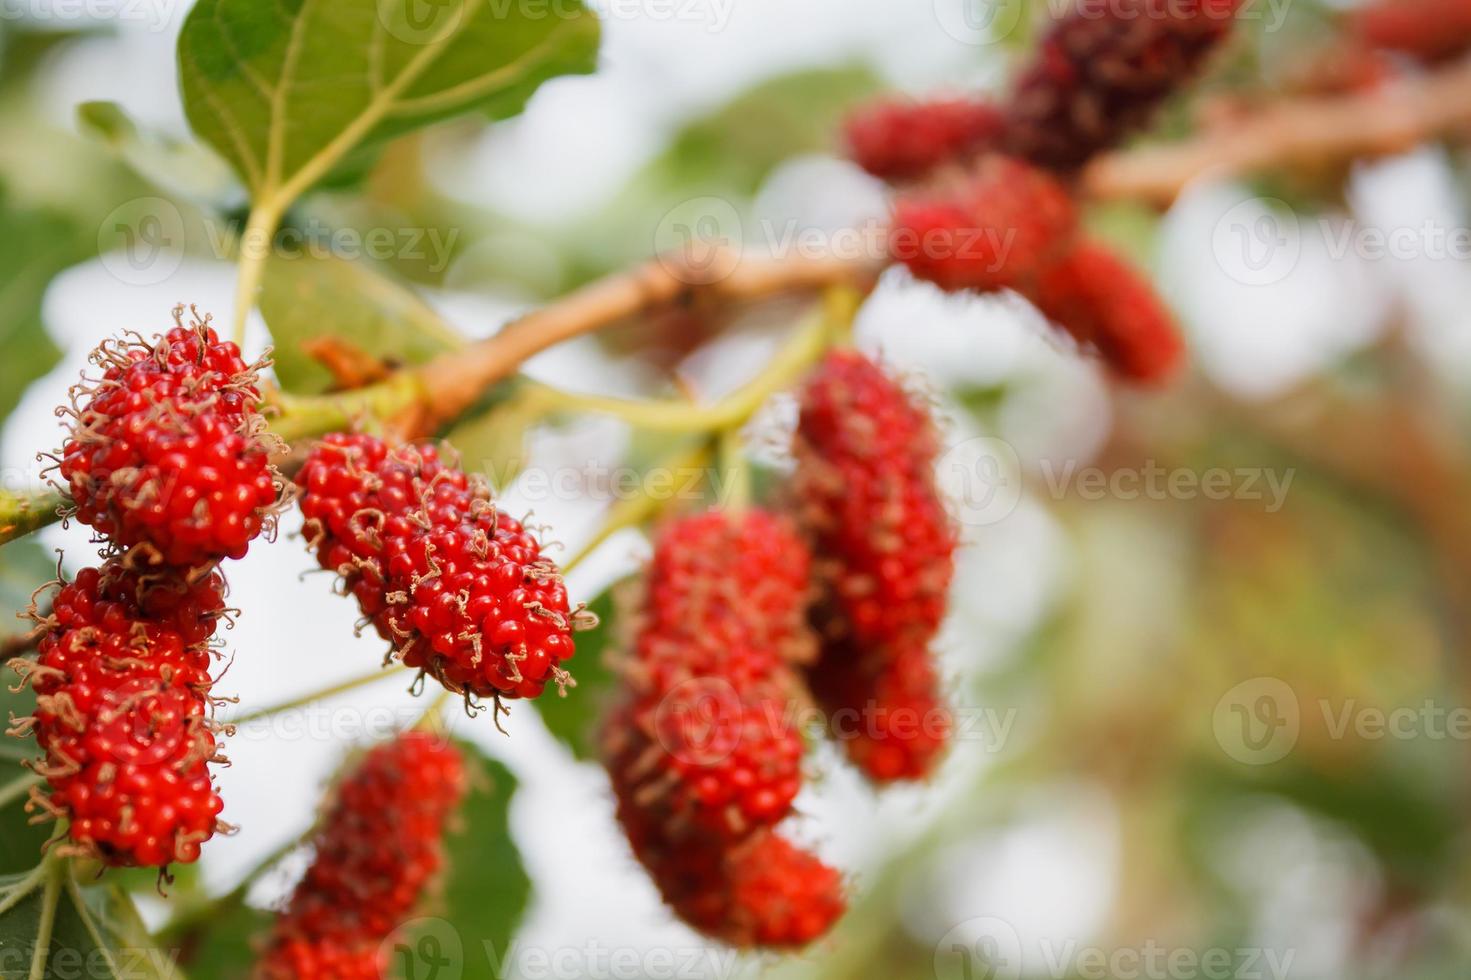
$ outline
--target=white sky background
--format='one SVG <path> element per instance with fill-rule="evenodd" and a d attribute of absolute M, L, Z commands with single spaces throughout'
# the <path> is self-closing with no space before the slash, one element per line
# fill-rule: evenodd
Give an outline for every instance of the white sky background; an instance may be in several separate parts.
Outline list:
<path fill-rule="evenodd" d="M 438 172 L 455 193 L 525 219 L 562 223 L 605 203 L 680 121 L 785 70 L 868 58 L 906 89 L 995 85 L 1001 69 L 957 19 L 962 0 L 674 0 L 690 18 L 654 16 L 654 7 L 609 1 L 602 72 L 545 86 L 524 117 L 498 127 Z M 1464 269 L 1425 252 L 1392 259 L 1337 254 L 1319 223 L 1260 225 L 1271 209 L 1240 188 L 1205 185 L 1189 193 L 1161 228 L 1159 268 L 1188 326 L 1200 368 L 1239 394 L 1269 396 L 1373 338 L 1395 298 L 1414 296 L 1417 336 L 1451 378 L 1463 376 L 1471 358 Z M 573 763 L 524 708 L 509 718 L 510 739 L 496 734 L 488 718 L 458 724 L 523 779 L 513 822 L 537 895 L 520 938 L 538 949 L 691 948 L 701 944 L 666 914 L 618 835 L 601 771 Z M 1002 433 L 1027 466 L 1047 457 L 1087 458 L 1107 433 L 1107 399 L 1099 374 L 1047 340 L 1032 314 L 1014 301 L 951 298 L 890 275 L 860 319 L 860 337 L 894 363 L 943 385 L 1015 383 L 1018 391 L 1002 409 Z M 1116 851 L 1111 805 L 1085 788 L 1061 787 L 1040 796 L 1035 821 L 956 848 L 907 908 L 932 911 L 941 922 L 1012 913 L 1026 936 L 1087 937 L 1111 899 Z M 261 544 L 227 569 L 241 623 L 225 637 L 234 662 L 221 686 L 249 707 L 279 701 L 370 668 L 384 651 L 377 637 L 352 638 L 356 609 L 321 574 L 297 578 L 314 567 L 288 518 L 276 546 Z M 331 702 L 335 735 L 244 732 L 227 747 L 235 765 L 219 774 L 228 819 L 244 827 L 239 835 L 210 842 L 202 865 L 212 886 L 226 888 L 263 855 L 308 826 L 322 781 L 364 725 L 415 716 L 400 677 Z M 92 344 L 121 329 L 157 330 L 180 298 L 223 315 L 234 306 L 232 268 L 188 259 L 165 285 L 130 287 L 94 261 L 59 278 L 46 299 L 46 324 L 67 360 L 29 393 L 5 427 L 0 452 L 12 465 L 57 444 L 60 432 L 52 413 Z M 975 531 L 957 586 L 957 612 L 941 643 L 949 671 L 962 677 L 1003 662 L 1066 584 L 1067 540 L 1042 506 L 1025 500 L 1008 519 Z M 933 785 L 875 796 L 826 749 L 823 776 L 804 793 L 794 831 L 857 878 L 918 834 L 991 760 L 957 751 Z M 113 98 L 146 123 L 183 132 L 171 55 L 183 9 L 166 7 L 167 15 L 63 50 L 37 87 L 49 116 L 68 127 L 78 101 Z M 780 169 L 753 205 L 758 213 L 824 228 L 849 215 L 883 213 L 880 189 L 851 166 L 830 158 L 806 158 Z M 1443 158 L 1429 152 L 1364 171 L 1353 187 L 1366 227 L 1417 221 L 1463 224 L 1463 203 Z M 617 425 L 592 424 L 537 443 L 537 464 L 552 467 L 609 458 L 626 436 Z M 531 501 L 513 487 L 509 507 L 531 509 L 571 547 L 596 526 L 597 510 L 581 500 Z M 570 579 L 574 598 L 587 598 L 637 559 L 642 544 L 625 534 Z M 575 348 L 541 358 L 533 368 L 570 387 L 617 388 L 603 365 Z M 485 297 L 444 295 L 432 300 L 473 334 L 515 308 Z M 1291 261 L 1237 264 L 1238 226 L 1297 254 Z M 74 567 L 91 558 L 86 533 L 44 531 Z M 756 348 L 736 340 L 720 364 L 759 362 Z M 278 875 L 254 898 L 267 901 L 291 883 Z M 716 368 L 711 386 L 735 383 Z"/>

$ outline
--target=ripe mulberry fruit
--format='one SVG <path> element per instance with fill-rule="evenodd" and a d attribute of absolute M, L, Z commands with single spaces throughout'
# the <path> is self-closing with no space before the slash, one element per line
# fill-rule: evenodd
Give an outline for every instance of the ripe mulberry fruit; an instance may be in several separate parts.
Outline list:
<path fill-rule="evenodd" d="M 251 540 L 273 523 L 282 485 L 269 457 L 276 444 L 264 429 L 255 367 L 246 365 L 233 342 L 221 341 L 205 319 L 184 327 L 178 310 L 179 325 L 151 344 L 141 341 L 103 344 L 91 358 L 104 371 L 100 381 L 75 387 L 70 435 L 57 456 L 59 473 L 75 505 L 77 517 L 122 550 L 141 548 L 149 562 L 189 568 L 244 555 Z"/>
<path fill-rule="evenodd" d="M 1466 0 L 1373 0 L 1350 13 L 1350 30 L 1355 37 L 1369 47 L 1401 53 L 1424 62 L 1436 62 L 1455 56 L 1471 46 L 1471 3 Z"/>
<path fill-rule="evenodd" d="M 377 948 L 408 917 L 442 864 L 442 840 L 448 822 L 465 795 L 466 775 L 462 756 L 452 744 L 424 732 L 412 731 L 372 748 L 341 782 L 315 836 L 315 858 L 278 919 L 259 972 L 272 978 L 371 976 Z"/>
<path fill-rule="evenodd" d="M 916 278 L 932 282 L 946 290 L 1025 290 L 1050 260 L 1069 246 L 1077 224 L 1077 210 L 1067 190 L 1048 174 L 1014 158 L 990 154 L 963 183 L 919 191 L 897 200 L 889 244 L 891 256 L 905 264 Z"/>
<path fill-rule="evenodd" d="M 1064 174 L 1077 170 L 1098 153 L 1114 147 L 1148 123 L 1163 100 L 1192 78 L 1215 47 L 1228 35 L 1239 0 L 1081 0 L 1045 35 L 1035 60 L 1019 77 L 1008 105 L 1001 149 L 1041 166 Z"/>
<path fill-rule="evenodd" d="M 298 476 L 306 533 L 323 567 L 340 572 L 362 609 L 403 662 L 434 677 L 450 689 L 476 698 L 538 697 L 550 681 L 564 688 L 571 678 L 561 666 L 574 652 L 572 633 L 596 622 L 581 607 L 572 611 L 558 569 L 520 522 L 497 509 L 483 480 L 465 474 L 428 445 L 389 447 L 373 436 L 332 435 L 313 448 Z"/>
<path fill-rule="evenodd" d="M 162 619 L 150 619 L 139 609 L 125 576 L 110 570 L 86 569 L 56 594 L 35 661 L 14 661 L 17 671 L 32 684 L 37 696 L 34 716 L 20 721 L 11 734 L 34 732 L 44 757 L 32 767 L 48 781 L 50 793 L 35 789 L 30 807 L 67 819 L 70 841 L 75 850 L 115 866 L 158 866 L 196 861 L 202 843 L 225 826 L 217 820 L 223 805 L 212 784 L 207 763 L 217 760 L 215 727 L 209 719 L 209 652 L 200 644 L 192 643 L 168 621 L 189 603 L 172 605 Z"/>
<path fill-rule="evenodd" d="M 1171 315 L 1148 281 L 1104 246 L 1083 242 L 1044 275 L 1034 297 L 1039 309 L 1086 347 L 1097 351 L 1109 368 L 1123 378 L 1140 383 L 1161 383 L 1173 375 L 1184 361 L 1184 343 Z"/>
<path fill-rule="evenodd" d="M 850 155 L 865 170 L 877 178 L 892 181 L 917 179 L 946 162 L 959 162 L 966 156 L 990 145 L 1000 133 L 1004 120 L 1003 112 L 991 103 L 972 99 L 945 99 L 925 102 L 886 101 L 862 108 L 846 121 L 845 133 Z"/>

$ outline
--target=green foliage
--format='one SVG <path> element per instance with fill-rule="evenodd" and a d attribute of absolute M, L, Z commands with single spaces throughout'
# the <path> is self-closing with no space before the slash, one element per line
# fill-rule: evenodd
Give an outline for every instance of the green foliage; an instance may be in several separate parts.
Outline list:
<path fill-rule="evenodd" d="M 203 204 L 221 208 L 237 207 L 243 203 L 243 191 L 226 162 L 202 144 L 174 139 L 140 128 L 121 106 L 109 101 L 92 101 L 77 106 L 78 127 L 99 140 L 141 178 L 170 193 Z"/>
<path fill-rule="evenodd" d="M 122 890 L 112 885 L 80 886 L 72 876 L 78 870 L 67 862 L 49 862 L 40 881 L 33 883 L 24 874 L 0 878 L 0 895 L 23 896 L 0 917 L 0 977 L 66 978 L 81 976 L 100 978 L 144 978 L 176 976 L 173 952 L 153 947 L 130 899 Z M 42 973 L 34 972 L 43 959 L 46 967 Z"/>
<path fill-rule="evenodd" d="M 588 608 L 599 617 L 599 626 L 594 630 L 578 634 L 576 641 L 576 655 L 569 664 L 577 684 L 564 699 L 550 692 L 535 703 L 547 729 L 579 759 L 597 759 L 595 726 L 605 703 L 614 691 L 616 678 L 609 662 L 609 647 L 617 633 L 615 592 L 620 588 L 615 584 L 589 603 Z"/>
<path fill-rule="evenodd" d="M 275 371 L 283 390 L 306 394 L 327 391 L 332 380 L 327 371 L 304 351 L 303 342 L 317 338 L 338 337 L 361 351 L 394 364 L 417 364 L 462 345 L 464 340 L 414 293 L 380 272 L 364 260 L 351 261 L 337 256 L 303 252 L 273 254 L 266 267 L 259 307 L 275 342 Z"/>
<path fill-rule="evenodd" d="M 462 466 L 468 471 L 483 474 L 495 489 L 504 490 L 520 474 L 527 460 L 526 439 L 529 432 L 546 414 L 546 404 L 534 388 L 511 381 L 497 387 L 495 400 L 488 409 L 454 426 L 445 437 L 460 455 Z"/>
<path fill-rule="evenodd" d="M 49 370 L 60 354 L 42 328 L 41 304 L 50 281 L 58 273 L 81 259 L 85 254 L 83 238 L 77 225 L 68 217 L 49 211 L 23 209 L 8 200 L 0 187 L 0 348 L 6 353 L 0 359 L 0 420 L 12 410 L 28 384 Z"/>
<path fill-rule="evenodd" d="M 487 0 L 463 0 L 435 8 L 425 23 L 423 10 L 408 0 L 347 4 L 308 0 L 281 5 L 244 0 L 203 0 L 192 9 L 178 40 L 180 79 L 186 113 L 196 132 L 229 160 L 246 182 L 257 205 L 269 198 L 284 206 L 329 175 L 355 152 L 430 123 L 474 110 L 495 119 L 515 114 L 543 81 L 560 74 L 591 71 L 599 34 L 596 18 L 575 1 L 531 9 L 527 4 L 499 5 Z"/>

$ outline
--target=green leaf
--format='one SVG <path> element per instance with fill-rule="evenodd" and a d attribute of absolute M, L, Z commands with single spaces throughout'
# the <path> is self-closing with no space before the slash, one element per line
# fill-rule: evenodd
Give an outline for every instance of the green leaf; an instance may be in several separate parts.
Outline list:
<path fill-rule="evenodd" d="M 77 116 L 80 129 L 101 141 L 137 175 L 167 193 L 221 210 L 238 208 L 245 203 L 244 191 L 229 165 L 209 148 L 196 142 L 180 140 L 140 128 L 120 105 L 107 101 L 91 101 L 78 105 Z"/>
<path fill-rule="evenodd" d="M 503 490 L 520 474 L 526 462 L 526 435 L 546 414 L 546 404 L 534 388 L 517 385 L 512 382 L 501 386 L 511 388 L 511 392 L 486 411 L 453 427 L 445 437 L 460 455 L 462 467 L 467 471 L 483 473 L 496 490 Z"/>
<path fill-rule="evenodd" d="M 531 885 L 510 832 L 508 812 L 518 783 L 509 770 L 468 742 L 456 742 L 472 764 L 472 786 L 456 827 L 446 838 L 445 856 L 446 876 L 435 915 L 414 920 L 407 936 L 393 945 L 389 959 L 393 976 L 408 980 L 433 974 L 436 965 L 450 967 L 444 975 L 469 980 L 491 980 L 504 974 L 498 970 L 529 901 Z"/>
<path fill-rule="evenodd" d="M 210 980 L 248 980 L 257 955 L 259 945 L 269 931 L 274 914 L 242 904 L 233 904 L 221 913 L 211 915 L 207 920 L 179 937 L 182 948 L 181 963 L 191 975 Z"/>
<path fill-rule="evenodd" d="M 331 387 L 331 375 L 305 352 L 304 341 L 335 335 L 364 352 L 391 363 L 419 363 L 464 344 L 463 338 L 411 290 L 384 275 L 364 261 L 348 261 L 338 256 L 301 253 L 274 253 L 266 265 L 260 307 L 275 342 L 275 372 L 283 389 L 299 393 L 319 393 Z"/>
<path fill-rule="evenodd" d="M 258 208 L 269 200 L 277 212 L 329 174 L 354 152 L 432 122 L 475 110 L 497 119 L 517 113 L 541 82 L 561 74 L 589 72 L 594 67 L 599 31 L 596 18 L 575 0 L 546 6 L 507 3 L 502 0 L 456 0 L 427 9 L 415 0 L 294 0 L 266 4 L 256 0 L 204 0 L 194 6 L 182 29 L 177 52 L 185 111 L 194 130 L 228 159 L 244 179 Z"/>
<path fill-rule="evenodd" d="M 537 700 L 536 705 L 548 730 L 568 747 L 575 757 L 586 760 L 597 758 L 595 727 L 604 706 L 615 690 L 617 677 L 609 662 L 609 645 L 615 629 L 616 593 L 620 586 L 614 585 L 590 602 L 588 608 L 598 616 L 599 624 L 594 630 L 577 634 L 576 653 L 569 666 L 577 683 L 564 698 L 551 693 Z"/>
<path fill-rule="evenodd" d="M 76 224 L 61 215 L 46 211 L 24 210 L 11 206 L 0 188 L 0 347 L 5 353 L 0 359 L 0 421 L 12 410 L 29 383 L 50 370 L 60 355 L 42 327 L 41 302 L 53 276 L 86 256 L 85 244 Z"/>
<path fill-rule="evenodd" d="M 69 862 L 52 860 L 36 875 L 25 873 L 0 877 L 0 904 L 13 903 L 0 914 L 0 976 L 7 979 L 29 976 L 40 961 L 46 966 L 40 977 L 62 979 L 83 976 L 93 978 L 131 978 L 178 977 L 174 952 L 156 948 L 151 942 L 127 893 L 112 885 L 81 885 L 73 877 L 77 869 Z"/>

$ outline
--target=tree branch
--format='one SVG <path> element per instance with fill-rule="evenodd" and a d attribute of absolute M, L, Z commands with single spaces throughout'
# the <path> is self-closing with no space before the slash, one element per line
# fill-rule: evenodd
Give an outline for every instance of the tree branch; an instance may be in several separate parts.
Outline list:
<path fill-rule="evenodd" d="M 1195 138 L 1171 145 L 1145 147 L 1104 156 L 1091 165 L 1083 174 L 1083 190 L 1097 199 L 1128 199 L 1168 206 L 1190 182 L 1204 176 L 1230 176 L 1272 169 L 1320 165 L 1407 151 L 1426 140 L 1471 126 L 1471 64 L 1468 60 L 1425 75 L 1401 78 L 1373 89 L 1341 95 L 1291 98 L 1241 114 L 1230 122 L 1219 123 Z"/>

